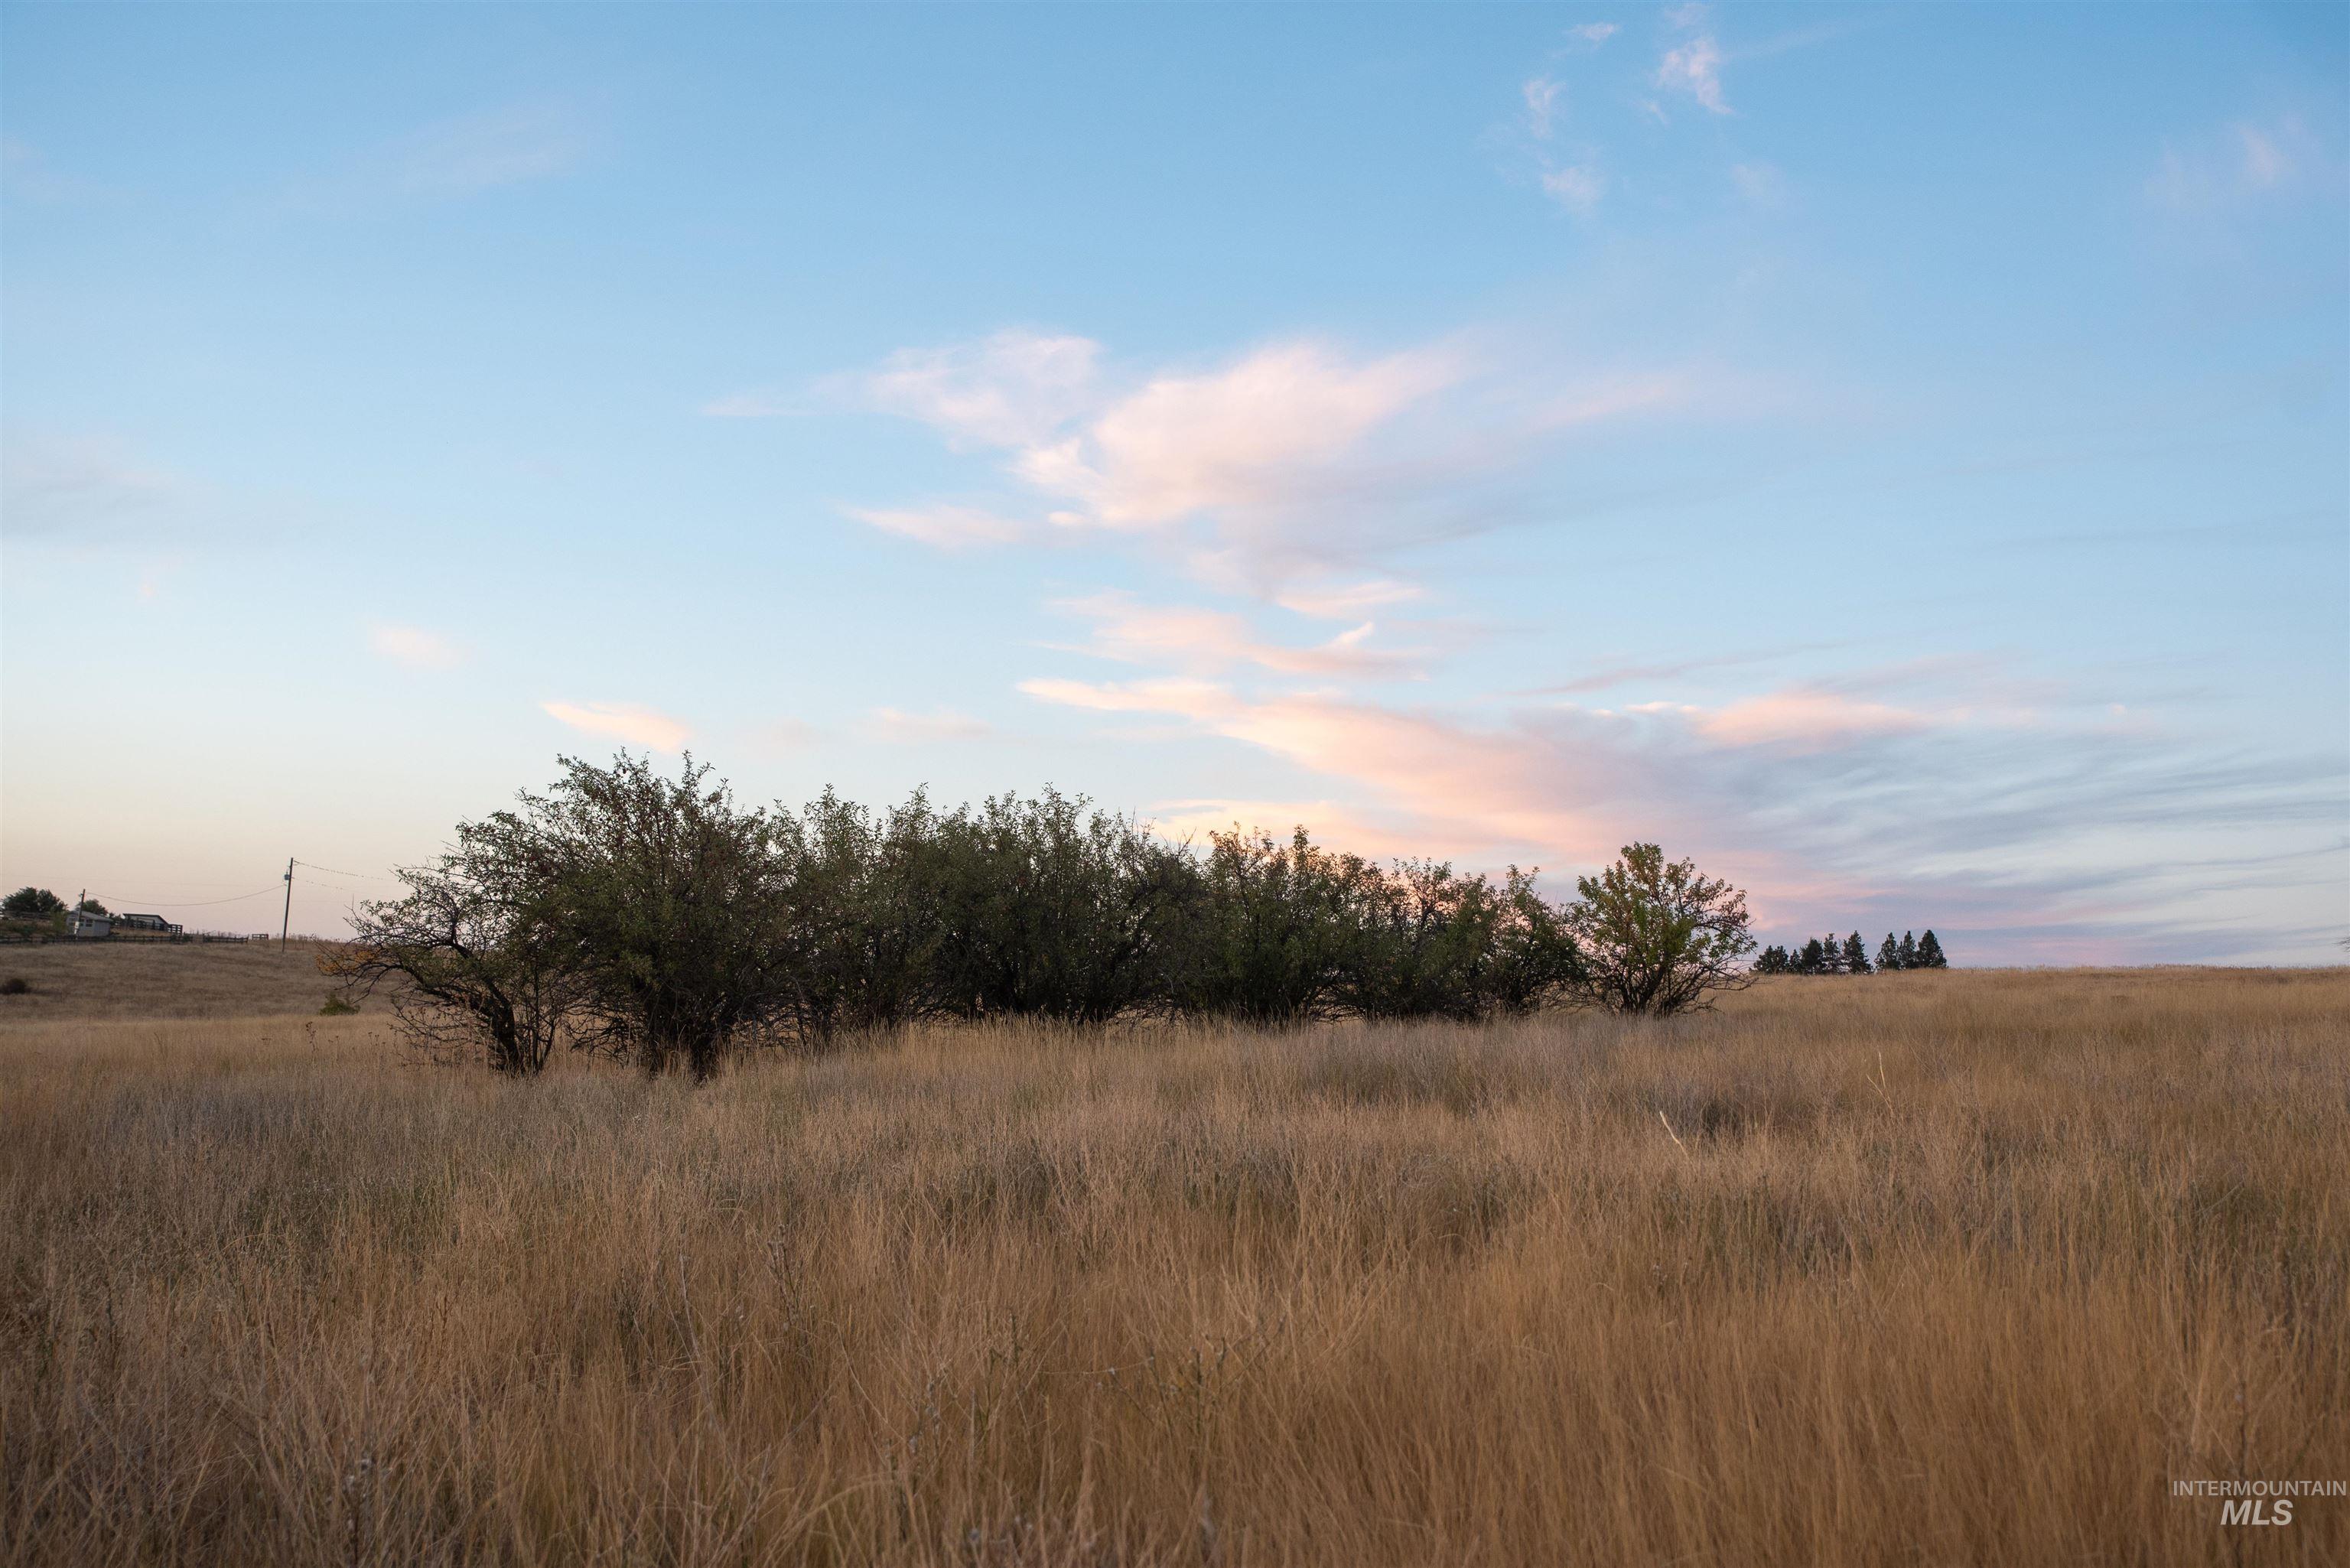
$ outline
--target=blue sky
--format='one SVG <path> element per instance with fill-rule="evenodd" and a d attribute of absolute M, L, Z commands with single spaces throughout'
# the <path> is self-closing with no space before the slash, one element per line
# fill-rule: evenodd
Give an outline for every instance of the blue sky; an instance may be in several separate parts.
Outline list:
<path fill-rule="evenodd" d="M 1631 837 L 1654 838 L 1747 885 L 1768 935 L 1935 927 L 1962 961 L 2333 961 L 2350 917 L 2350 14 L 2338 7 L 9 7 L 0 14 L 0 874 L 238 930 L 275 924 L 277 871 L 299 857 L 296 926 L 314 930 L 569 753 L 692 748 L 754 798 L 974 796 L 1050 782 L 1182 831 L 1304 821 L 1348 847 L 1544 867 L 1554 891 Z"/>

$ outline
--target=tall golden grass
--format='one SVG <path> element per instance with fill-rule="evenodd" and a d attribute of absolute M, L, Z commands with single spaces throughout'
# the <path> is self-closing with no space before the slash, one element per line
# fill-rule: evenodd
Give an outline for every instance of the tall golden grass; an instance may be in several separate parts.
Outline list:
<path fill-rule="evenodd" d="M 1492 1029 L 1336 1027 L 1280 1037 L 1226 1031 L 920 1033 L 820 1058 L 755 1061 L 705 1089 L 571 1066 L 531 1085 L 401 1063 L 376 1019 L 17 1023 L 0 1041 L 0 1554 L 13 1563 L 1242 1564 L 2338 1563 L 2350 1556 L 2350 1500 L 2304 1500 L 2288 1527 L 2222 1526 L 2219 1501 L 2171 1496 L 2173 1480 L 2350 1475 L 2350 978 L 2340 972 L 1923 973 L 1763 984 L 1715 1014 L 1656 1025 L 1576 1015 Z"/>

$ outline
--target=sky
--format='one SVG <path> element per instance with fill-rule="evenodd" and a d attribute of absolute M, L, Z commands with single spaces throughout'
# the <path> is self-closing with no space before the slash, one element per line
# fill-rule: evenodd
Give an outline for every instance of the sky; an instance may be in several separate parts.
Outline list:
<path fill-rule="evenodd" d="M 1337 847 L 1542 869 L 1551 893 L 1642 839 L 1742 885 L 1765 939 L 1934 928 L 1959 963 L 2341 962 L 2350 905 L 2350 19 L 2344 6 L 78 6 L 7 5 L 0 26 L 0 876 L 223 930 L 274 929 L 292 856 L 294 929 L 327 932 L 469 820 L 618 747 L 712 763 L 747 800 L 972 798 L 1051 784 L 1180 834 L 1303 823 Z"/>

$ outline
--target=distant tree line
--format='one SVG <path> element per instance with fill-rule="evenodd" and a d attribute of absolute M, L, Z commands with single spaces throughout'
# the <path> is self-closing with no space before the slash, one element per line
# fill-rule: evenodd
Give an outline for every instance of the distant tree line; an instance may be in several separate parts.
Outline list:
<path fill-rule="evenodd" d="M 1306 833 L 1214 832 L 1203 845 L 1172 842 L 1054 790 L 942 811 L 921 794 L 878 812 L 827 793 L 801 809 L 745 807 L 691 758 L 674 781 L 626 754 L 607 768 L 568 759 L 551 791 L 456 830 L 453 845 L 432 863 L 402 869 L 407 896 L 361 907 L 353 940 L 327 960 L 353 997 L 381 987 L 411 1040 L 529 1075 L 559 1049 L 588 1050 L 705 1078 L 735 1049 L 761 1044 L 810 1044 L 928 1019 L 1041 1019 L 1081 1025 L 1150 1016 L 1227 1019 L 1275 1027 L 1335 1017 L 1468 1020 L 1575 1005 L 1669 1016 L 1746 982 L 1752 943 L 1742 893 L 1648 845 L 1633 845 L 1563 906 L 1537 893 L 1534 874 L 1513 868 L 1497 880 L 1413 858 L 1383 866 L 1314 844 Z"/>
<path fill-rule="evenodd" d="M 1929 929 L 1919 939 L 1906 930 L 1898 941 L 1888 930 L 1872 961 L 1862 937 L 1856 931 L 1840 940 L 1833 935 L 1808 940 L 1799 950 L 1774 945 L 1764 948 L 1753 962 L 1753 972 L 1759 975 L 1787 974 L 1807 975 L 1854 974 L 1920 969 L 1947 969 L 1949 962 L 1934 931 Z"/>

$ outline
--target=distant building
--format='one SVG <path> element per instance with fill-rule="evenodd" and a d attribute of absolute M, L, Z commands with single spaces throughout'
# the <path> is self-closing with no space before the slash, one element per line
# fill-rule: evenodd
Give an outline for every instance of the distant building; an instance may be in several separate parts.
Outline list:
<path fill-rule="evenodd" d="M 124 913 L 111 917 L 113 928 L 122 931 L 176 936 L 182 933 L 183 927 L 168 921 L 159 915 L 138 913 Z"/>
<path fill-rule="evenodd" d="M 111 932 L 112 919 L 109 915 L 77 911 L 68 916 L 68 936 L 77 939 L 106 939 Z"/>

